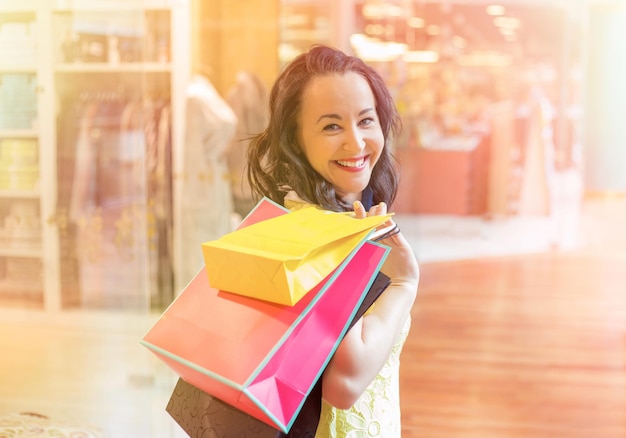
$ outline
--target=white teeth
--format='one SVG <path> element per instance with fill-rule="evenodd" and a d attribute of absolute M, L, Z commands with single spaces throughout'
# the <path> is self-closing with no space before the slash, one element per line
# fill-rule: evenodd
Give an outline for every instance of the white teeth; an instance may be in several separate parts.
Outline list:
<path fill-rule="evenodd" d="M 365 160 L 366 159 L 362 158 L 357 161 L 344 161 L 338 160 L 337 163 L 345 167 L 355 168 L 360 167 L 364 164 Z"/>

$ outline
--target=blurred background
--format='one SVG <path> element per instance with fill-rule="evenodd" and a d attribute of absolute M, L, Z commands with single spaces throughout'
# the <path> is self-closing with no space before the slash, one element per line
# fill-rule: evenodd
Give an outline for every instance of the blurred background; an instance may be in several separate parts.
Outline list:
<path fill-rule="evenodd" d="M 402 116 L 403 131 L 392 146 L 402 166 L 401 186 L 393 209 L 423 268 L 423 307 L 417 302 L 409 361 L 431 360 L 437 346 L 420 344 L 420 327 L 427 333 L 441 307 L 428 307 L 429 299 L 475 284 L 476 302 L 490 305 L 482 279 L 513 268 L 499 264 L 512 259 L 524 263 L 523 278 L 535 278 L 548 265 L 551 281 L 570 281 L 539 288 L 560 291 L 561 309 L 576 295 L 585 303 L 596 302 L 595 285 L 603 284 L 600 300 L 610 299 L 613 318 L 592 329 L 610 352 L 611 387 L 612 418 L 604 418 L 604 432 L 556 427 L 565 419 L 553 417 L 540 427 L 531 421 L 517 433 L 474 433 L 472 424 L 496 413 L 478 410 L 412 414 L 422 393 L 408 392 L 406 436 L 450 437 L 527 436 L 623 437 L 626 432 L 626 393 L 624 279 L 620 269 L 584 271 L 592 265 L 623 265 L 626 181 L 626 132 L 623 128 L 626 99 L 626 2 L 619 0 L 270 0 L 0 0 L 0 349 L 0 428 L 21 412 L 34 412 L 66 425 L 88 424 L 105 437 L 172 437 L 181 432 L 163 410 L 177 378 L 139 344 L 139 340 L 203 265 L 200 243 L 230 232 L 253 205 L 243 174 L 247 138 L 265 127 L 267 94 L 282 65 L 315 43 L 327 43 L 364 59 L 384 76 Z M 585 257 L 565 270 L 547 261 L 585 253 Z M 425 370 L 408 366 L 405 381 L 431 376 Z M 468 272 L 465 283 L 442 287 L 439 278 L 461 278 Z M 448 327 L 439 346 L 465 333 Z M 540 307 L 529 314 L 545 321 L 555 317 Z M 512 309 L 502 308 L 502 321 L 518 318 Z M 599 276 L 583 290 L 575 289 L 590 275 Z M 454 432 L 441 426 L 462 418 Z M 585 361 L 575 371 L 598 367 Z M 519 340 L 519 328 L 504 344 Z M 461 402 L 484 407 L 474 397 Z M 472 374 L 463 382 L 473 386 Z M 577 301 L 576 310 L 589 308 Z"/>

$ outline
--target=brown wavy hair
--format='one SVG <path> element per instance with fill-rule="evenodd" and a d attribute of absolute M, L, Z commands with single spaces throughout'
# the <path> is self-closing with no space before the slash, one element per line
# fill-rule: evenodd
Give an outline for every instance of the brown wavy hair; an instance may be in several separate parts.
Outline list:
<path fill-rule="evenodd" d="M 252 139 L 248 152 L 248 164 L 247 173 L 253 191 L 257 197 L 265 196 L 282 205 L 287 191 L 292 189 L 305 201 L 333 211 L 347 211 L 352 209 L 352 205 L 346 205 L 336 194 L 333 186 L 317 173 L 309 163 L 298 140 L 298 119 L 303 92 L 313 77 L 352 72 L 359 74 L 367 81 L 375 97 L 377 115 L 380 121 L 385 141 L 382 153 L 373 169 L 369 185 L 372 191 L 374 204 L 384 201 L 390 207 L 396 195 L 399 181 L 399 167 L 390 150 L 390 141 L 401 127 L 399 114 L 384 80 L 375 70 L 360 59 L 328 46 L 314 45 L 308 51 L 296 57 L 281 71 L 270 92 L 269 101 L 270 118 L 266 129 Z"/>

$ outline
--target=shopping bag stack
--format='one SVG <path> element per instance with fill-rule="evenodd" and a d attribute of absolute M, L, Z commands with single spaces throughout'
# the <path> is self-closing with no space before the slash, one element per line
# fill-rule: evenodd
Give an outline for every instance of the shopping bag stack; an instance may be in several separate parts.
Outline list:
<path fill-rule="evenodd" d="M 314 438 L 320 420 L 322 393 L 321 379 L 316 382 L 312 389 L 308 394 L 304 403 L 288 432 L 284 433 L 267 424 L 207 393 L 179 378 L 165 409 L 191 438 L 211 436 L 222 438 L 243 438 L 247 437 L 262 438 Z M 350 324 L 350 327 L 364 314 L 380 295 L 390 285 L 390 278 L 381 272 L 379 272 Z"/>
<path fill-rule="evenodd" d="M 390 248 L 367 240 L 375 228 L 387 220 L 386 216 L 358 219 L 342 213 L 328 213 L 313 207 L 291 212 L 264 197 L 236 231 L 202 245 L 206 266 L 196 275 L 143 338 L 142 343 L 174 370 L 186 384 L 282 433 L 289 432 L 306 400 L 351 323 L 363 306 Z"/>

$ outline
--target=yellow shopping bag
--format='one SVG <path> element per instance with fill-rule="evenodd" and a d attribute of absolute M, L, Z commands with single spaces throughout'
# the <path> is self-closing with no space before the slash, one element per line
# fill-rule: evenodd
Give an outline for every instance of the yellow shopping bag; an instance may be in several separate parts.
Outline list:
<path fill-rule="evenodd" d="M 358 219 L 349 213 L 328 212 L 311 206 L 239 229 L 220 238 L 202 244 L 203 255 L 211 287 L 238 294 L 285 305 L 294 305 L 364 243 L 372 232 L 390 218 L 391 214 Z"/>

